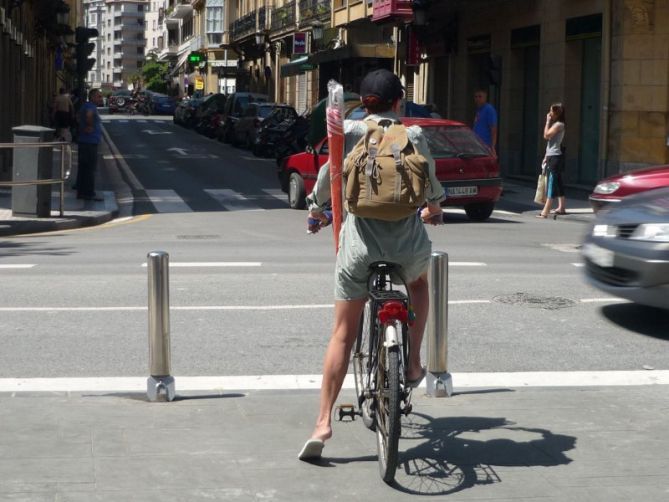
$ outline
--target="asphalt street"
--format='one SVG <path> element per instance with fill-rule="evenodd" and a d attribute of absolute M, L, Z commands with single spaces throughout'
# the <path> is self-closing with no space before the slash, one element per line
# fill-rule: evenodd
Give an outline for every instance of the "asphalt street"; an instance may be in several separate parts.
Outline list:
<path fill-rule="evenodd" d="M 285 195 L 280 194 L 273 160 L 255 158 L 246 151 L 216 142 L 160 119 L 113 117 L 104 124 L 115 145 L 121 173 L 135 197 L 134 219 L 121 219 L 101 227 L 8 239 L 3 246 L 2 264 L 25 265 L 29 268 L 3 269 L 2 335 L 4 348 L 0 356 L 0 377 L 136 376 L 146 374 L 147 314 L 147 253 L 156 249 L 168 252 L 173 266 L 170 272 L 172 354 L 174 374 L 186 375 L 318 374 L 330 327 L 334 257 L 331 233 L 305 234 L 305 212 L 288 209 Z M 449 360 L 452 371 L 467 372 L 667 369 L 666 336 L 663 331 L 669 316 L 663 312 L 621 302 L 589 287 L 583 280 L 578 247 L 592 217 L 537 220 L 533 212 L 502 200 L 490 221 L 472 224 L 460 211 L 448 211 L 446 226 L 427 228 L 435 249 L 449 253 Z"/>

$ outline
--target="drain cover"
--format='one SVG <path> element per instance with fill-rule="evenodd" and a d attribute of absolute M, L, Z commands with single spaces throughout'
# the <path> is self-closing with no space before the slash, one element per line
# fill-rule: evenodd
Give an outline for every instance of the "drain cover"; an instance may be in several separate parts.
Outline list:
<path fill-rule="evenodd" d="M 577 303 L 573 300 L 562 297 L 549 297 L 533 295 L 526 293 L 519 292 L 514 294 L 495 296 L 492 300 L 498 303 L 526 306 L 532 308 L 539 308 L 549 310 L 553 310 L 571 307 Z"/>

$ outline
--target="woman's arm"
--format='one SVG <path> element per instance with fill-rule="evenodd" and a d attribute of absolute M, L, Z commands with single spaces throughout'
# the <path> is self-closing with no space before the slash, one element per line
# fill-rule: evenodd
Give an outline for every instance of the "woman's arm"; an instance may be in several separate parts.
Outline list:
<path fill-rule="evenodd" d="M 547 140 L 551 139 L 554 136 L 564 127 L 564 123 L 558 122 L 554 123 L 551 125 L 549 120 L 547 120 L 544 128 L 543 135 L 544 139 Z"/>

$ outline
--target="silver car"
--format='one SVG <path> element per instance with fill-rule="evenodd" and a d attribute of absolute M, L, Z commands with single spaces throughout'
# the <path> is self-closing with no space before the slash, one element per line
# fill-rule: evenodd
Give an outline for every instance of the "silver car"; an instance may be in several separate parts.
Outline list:
<path fill-rule="evenodd" d="M 583 243 L 582 252 L 587 280 L 595 287 L 610 294 L 645 305 L 669 309 L 669 188 L 649 191 L 633 196 L 627 197 L 610 210 L 599 213 Z"/>

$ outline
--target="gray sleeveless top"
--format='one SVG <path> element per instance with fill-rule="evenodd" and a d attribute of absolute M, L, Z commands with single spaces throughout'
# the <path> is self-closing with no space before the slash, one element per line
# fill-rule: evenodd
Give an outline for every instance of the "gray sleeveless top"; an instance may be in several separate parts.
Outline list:
<path fill-rule="evenodd" d="M 553 137 L 548 140 L 546 150 L 545 156 L 553 156 L 562 155 L 561 144 L 563 140 L 565 131 L 565 125 L 561 122 L 556 122 L 559 128 L 557 133 Z"/>

